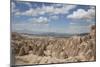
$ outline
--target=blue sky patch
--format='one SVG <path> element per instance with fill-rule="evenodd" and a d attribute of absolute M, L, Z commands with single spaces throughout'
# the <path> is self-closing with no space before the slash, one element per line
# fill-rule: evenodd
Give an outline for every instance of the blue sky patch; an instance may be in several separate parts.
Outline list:
<path fill-rule="evenodd" d="M 48 32 L 63 33 L 67 33 L 71 34 L 78 33 L 86 33 L 90 31 L 90 26 L 96 23 L 95 12 L 95 6 L 85 5 L 79 5 L 71 4 L 55 3 L 51 3 L 35 2 L 26 2 L 12 1 L 11 4 L 11 13 L 12 21 L 11 19 L 12 25 L 12 31 L 17 32 L 33 33 L 36 32 Z"/>

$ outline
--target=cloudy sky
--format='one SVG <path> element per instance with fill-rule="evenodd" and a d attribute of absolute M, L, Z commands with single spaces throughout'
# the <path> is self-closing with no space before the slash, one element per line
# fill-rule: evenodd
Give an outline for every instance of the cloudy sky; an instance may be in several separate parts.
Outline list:
<path fill-rule="evenodd" d="M 76 33 L 85 33 L 90 31 L 90 26 L 94 24 L 95 24 L 95 6 L 83 5 L 77 5 L 67 4 L 51 3 L 35 2 L 23 2 L 13 1 L 11 4 L 11 15 L 12 21 L 11 19 L 12 25 L 11 23 L 12 27 L 12 31 L 17 32 L 26 33 L 43 32 L 50 32 L 63 33 L 67 33 L 71 34 Z"/>

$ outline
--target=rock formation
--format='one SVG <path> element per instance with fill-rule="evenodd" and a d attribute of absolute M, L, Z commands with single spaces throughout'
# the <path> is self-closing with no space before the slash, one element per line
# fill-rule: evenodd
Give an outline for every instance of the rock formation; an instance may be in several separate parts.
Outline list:
<path fill-rule="evenodd" d="M 14 51 L 15 56 L 15 60 L 16 64 L 20 65 L 21 64 L 42 64 L 53 63 L 72 62 L 88 61 L 95 61 L 96 59 L 96 28 L 94 24 L 92 27 L 91 25 L 91 31 L 88 35 L 82 36 L 74 36 L 67 38 L 57 38 L 53 37 L 51 38 L 44 37 L 46 38 L 34 38 L 33 36 L 33 39 L 28 38 L 24 38 L 18 34 L 14 35 L 15 33 L 12 34 L 12 39 L 11 44 L 12 42 L 12 47 Z"/>

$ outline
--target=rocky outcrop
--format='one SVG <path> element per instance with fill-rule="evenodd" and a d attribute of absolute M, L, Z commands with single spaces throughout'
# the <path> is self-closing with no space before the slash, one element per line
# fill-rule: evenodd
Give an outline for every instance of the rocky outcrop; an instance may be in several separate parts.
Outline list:
<path fill-rule="evenodd" d="M 16 64 L 39 64 L 54 63 L 70 62 L 90 61 L 95 61 L 96 59 L 96 40 L 95 42 L 96 36 L 96 28 L 94 24 L 92 27 L 91 25 L 91 32 L 89 34 L 82 36 L 73 36 L 69 38 L 53 38 L 55 37 L 49 38 L 50 37 L 46 38 L 48 37 L 40 38 L 34 38 L 33 36 L 33 39 L 27 38 L 23 39 L 25 38 L 19 39 L 12 39 L 12 47 L 14 51 L 14 53 L 16 56 Z"/>

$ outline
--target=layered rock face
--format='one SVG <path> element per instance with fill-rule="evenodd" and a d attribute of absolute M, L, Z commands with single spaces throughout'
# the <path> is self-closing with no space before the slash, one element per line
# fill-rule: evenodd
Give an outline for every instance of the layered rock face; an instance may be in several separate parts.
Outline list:
<path fill-rule="evenodd" d="M 43 37 L 36 38 L 32 37 L 34 38 L 22 38 L 22 37 L 19 39 L 14 39 L 16 38 L 12 37 L 12 42 L 13 54 L 15 54 L 15 62 L 17 65 L 34 64 L 42 64 L 53 63 L 72 62 L 88 61 L 95 61 L 96 59 L 96 28 L 94 24 L 92 27 L 91 25 L 91 32 L 89 34 L 82 36 L 73 36 L 68 38 L 64 38 L 46 37 L 41 38 Z"/>

